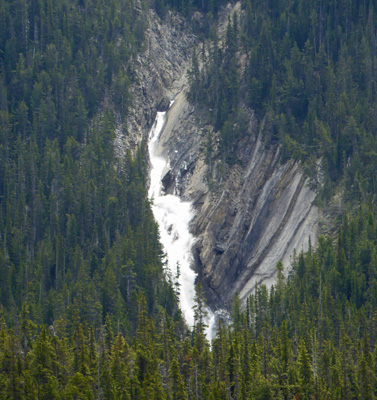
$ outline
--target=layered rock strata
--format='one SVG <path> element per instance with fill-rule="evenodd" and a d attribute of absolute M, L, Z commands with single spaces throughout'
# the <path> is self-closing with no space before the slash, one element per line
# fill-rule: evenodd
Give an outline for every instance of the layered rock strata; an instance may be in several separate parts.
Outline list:
<path fill-rule="evenodd" d="M 183 199 L 192 200 L 197 214 L 192 222 L 192 230 L 197 239 L 195 247 L 196 268 L 207 288 L 211 304 L 228 307 L 237 292 L 244 303 L 257 284 L 262 282 L 269 286 L 275 281 L 276 265 L 281 259 L 288 272 L 295 249 L 299 252 L 308 248 L 309 238 L 314 246 L 317 235 L 318 209 L 313 204 L 316 194 L 308 186 L 298 164 L 292 161 L 281 164 L 278 145 L 266 147 L 263 141 L 263 129 L 255 130 L 255 121 L 250 117 L 250 133 L 248 139 L 240 147 L 243 152 L 238 154 L 239 163 L 220 173 L 220 165 L 214 166 L 210 191 L 208 183 L 209 167 L 204 160 L 203 142 L 209 127 L 198 123 L 196 110 L 187 101 L 183 92 L 178 95 L 174 105 L 168 113 L 168 119 L 160 143 L 160 152 L 169 154 L 170 168 L 166 175 L 166 191 L 179 193 Z"/>
<path fill-rule="evenodd" d="M 318 210 L 313 204 L 315 194 L 308 186 L 298 164 L 291 161 L 282 164 L 280 160 L 279 147 L 275 145 L 265 146 L 263 123 L 259 127 L 252 112 L 247 110 L 249 122 L 246 138 L 239 146 L 238 161 L 231 167 L 217 159 L 210 166 L 205 162 L 204 149 L 207 132 L 213 129 L 207 122 L 206 111 L 198 109 L 188 103 L 185 93 L 187 89 L 187 71 L 190 65 L 191 51 L 197 40 L 181 17 L 169 13 L 163 22 L 151 10 L 150 15 L 150 27 L 147 32 L 147 50 L 136 59 L 137 83 L 132 88 L 136 106 L 129 117 L 127 127 L 120 127 L 117 138 L 118 149 L 134 148 L 148 133 L 157 111 L 168 107 L 169 100 L 175 98 L 174 104 L 168 112 L 166 125 L 160 140 L 159 151 L 169 157 L 170 164 L 163 179 L 164 189 L 194 203 L 195 215 L 190 227 L 197 240 L 194 249 L 195 267 L 207 291 L 208 299 L 213 308 L 228 307 L 237 292 L 243 303 L 258 283 L 263 282 L 269 286 L 274 282 L 277 262 L 282 260 L 288 272 L 295 248 L 297 252 L 307 249 L 310 237 L 314 246 L 317 235 Z M 235 10 L 228 6 L 227 14 Z"/>

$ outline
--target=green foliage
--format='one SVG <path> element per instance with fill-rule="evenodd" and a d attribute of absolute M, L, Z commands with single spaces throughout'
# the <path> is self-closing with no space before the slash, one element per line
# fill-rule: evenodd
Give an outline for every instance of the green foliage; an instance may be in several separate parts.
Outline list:
<path fill-rule="evenodd" d="M 215 20 L 209 31 L 201 69 L 191 81 L 191 95 L 189 99 L 208 109 L 211 122 L 219 133 L 221 144 L 218 155 L 231 165 L 236 159 L 248 130 L 239 126 L 239 109 L 254 110 L 259 121 L 265 121 L 266 139 L 271 144 L 278 143 L 282 145 L 282 158 L 292 157 L 310 165 L 313 159 L 322 160 L 322 166 L 325 173 L 325 193 L 342 181 L 348 189 L 346 195 L 347 199 L 357 202 L 377 193 L 375 178 L 377 146 L 376 133 L 377 87 L 376 62 L 376 11 L 374 2 L 347 2 L 347 7 L 330 0 L 319 1 L 256 1 L 244 0 L 242 4 L 242 10 L 228 21 L 226 31 L 220 43 L 216 33 Z"/>
<path fill-rule="evenodd" d="M 297 398 L 374 399 L 377 391 L 376 364 L 377 332 L 376 296 L 377 266 L 376 257 L 377 235 L 375 214 L 371 208 L 363 207 L 354 218 L 345 217 L 336 241 L 321 237 L 316 251 L 309 249 L 308 253 L 299 255 L 289 275 L 285 277 L 282 262 L 277 263 L 278 281 L 269 292 L 264 286 L 257 287 L 243 311 L 238 296 L 234 300 L 231 325 L 225 326 L 220 322 L 211 348 L 204 335 L 204 300 L 201 286 L 197 286 L 195 313 L 195 326 L 192 334 L 184 336 L 177 323 L 160 307 L 155 323 L 148 310 L 147 297 L 142 293 L 132 295 L 135 305 L 137 330 L 133 339 L 127 341 L 121 332 L 122 326 L 108 314 L 104 322 L 90 328 L 86 316 L 80 317 L 79 308 L 74 309 L 71 319 L 73 326 L 68 330 L 62 318 L 47 329 L 44 325 L 38 328 L 30 319 L 31 313 L 28 306 L 22 306 L 21 324 L 16 331 L 7 328 L 4 318 L 0 319 L 0 396 L 5 398 L 84 399 L 102 398 L 111 399 L 229 399 L 292 399 Z"/>
<path fill-rule="evenodd" d="M 321 236 L 317 250 L 297 256 L 292 270 L 286 278 L 281 261 L 277 266 L 278 283 L 269 291 L 263 286 L 257 287 L 244 308 L 237 296 L 233 301 L 231 325 L 220 323 L 211 347 L 205 335 L 206 311 L 203 289 L 197 284 L 194 329 L 188 333 L 176 304 L 180 287 L 167 282 L 163 272 L 162 251 L 146 192 L 145 143 L 141 143 L 133 158 L 128 152 L 121 160 L 114 156 L 115 125 L 126 117 L 132 98 L 128 90 L 132 80 L 131 56 L 142 48 L 147 4 L 112 0 L 48 1 L 0 0 L 0 326 L 0 398 L 25 399 L 299 399 L 374 399 L 377 395 L 377 223 L 373 206 L 362 207 L 354 217 L 345 217 L 335 240 Z M 211 121 L 220 134 L 218 143 L 210 129 L 202 145 L 210 172 L 216 150 L 227 163 L 235 162 L 239 141 L 245 137 L 244 108 L 252 106 L 260 119 L 269 117 L 271 142 L 280 141 L 285 158 L 291 155 L 307 163 L 322 155 L 329 182 L 345 179 L 351 199 L 365 200 L 368 193 L 375 193 L 375 118 L 376 104 L 374 3 L 315 1 L 258 1 L 243 1 L 243 13 L 228 20 L 224 41 L 221 46 L 213 28 L 208 29 L 212 42 L 202 53 L 210 58 L 201 71 L 199 53 L 193 52 L 190 99 L 212 107 Z M 206 11 L 210 24 L 223 2 L 214 0 L 184 1 L 159 0 L 154 3 L 161 16 L 172 7 L 191 17 L 194 10 Z M 247 54 L 248 65 L 240 70 L 240 56 Z"/>
<path fill-rule="evenodd" d="M 0 286 L 0 300 L 8 320 L 16 324 L 20 311 L 22 316 L 24 348 L 28 349 L 35 323 L 51 325 L 62 317 L 71 326 L 77 313 L 98 329 L 109 313 L 127 335 L 135 331 L 137 320 L 132 308 L 135 304 L 134 292 L 146 291 L 148 312 L 157 314 L 158 304 L 164 304 L 169 312 L 176 308 L 173 293 L 164 278 L 158 232 L 147 199 L 146 182 L 145 143 L 141 144 L 134 159 L 128 154 L 120 160 L 114 156 L 115 125 L 125 120 L 132 100 L 129 90 L 132 73 L 131 57 L 142 48 L 147 19 L 145 10 L 128 1 L 59 1 L 53 4 L 49 0 L 35 1 L 2 0 L 1 4 L 0 29 L 1 50 L 0 55 L 0 242 L 0 271 L 3 277 Z"/>
<path fill-rule="evenodd" d="M 208 16 L 212 16 L 216 15 L 219 9 L 223 5 L 227 2 L 223 0 L 157 0 L 155 3 L 155 8 L 159 15 L 164 16 L 166 12 L 168 7 L 176 10 L 180 12 L 187 17 L 191 17 L 193 12 L 199 10 L 199 11 L 207 13 Z"/>

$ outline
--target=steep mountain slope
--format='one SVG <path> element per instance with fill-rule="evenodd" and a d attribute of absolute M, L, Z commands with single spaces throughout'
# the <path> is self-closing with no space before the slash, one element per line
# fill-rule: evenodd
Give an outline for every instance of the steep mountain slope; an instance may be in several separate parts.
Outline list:
<path fill-rule="evenodd" d="M 126 335 L 132 336 L 137 328 L 137 298 L 145 295 L 149 315 L 156 317 L 160 306 L 180 320 L 174 289 L 165 278 L 157 225 L 154 221 L 147 195 L 147 169 L 144 145 L 136 146 L 122 158 L 115 157 L 114 140 L 129 136 L 130 146 L 133 139 L 126 130 L 132 100 L 131 83 L 136 82 L 135 59 L 148 45 L 145 34 L 148 24 L 149 1 L 132 2 L 113 0 L 31 1 L 3 0 L 0 7 L 0 273 L 0 313 L 10 325 L 18 328 L 20 319 L 27 317 L 37 324 L 53 325 L 62 318 L 70 328 L 78 318 L 84 318 L 97 331 L 107 319 Z M 165 34 L 170 43 L 175 42 Z"/>
<path fill-rule="evenodd" d="M 375 173 L 377 164 L 377 91 L 376 14 L 372 0 L 362 2 L 322 0 L 245 0 L 217 13 L 226 0 L 0 0 L 0 399 L 128 399 L 132 400 L 211 399 L 377 399 L 377 222 Z M 163 179 L 165 189 L 193 201 L 197 213 L 191 228 L 198 238 L 196 248 L 197 264 L 214 307 L 231 300 L 237 290 L 243 299 L 251 291 L 243 310 L 238 295 L 234 297 L 228 326 L 220 320 L 211 345 L 206 336 L 206 308 L 201 284 L 193 295 L 194 327 L 187 330 L 177 303 L 180 289 L 175 276 L 167 280 L 164 257 L 147 194 L 146 136 L 157 109 L 166 109 L 172 96 L 176 101 L 170 111 L 159 151 L 170 156 L 170 164 Z M 287 260 L 292 248 L 306 242 L 309 231 L 315 232 L 319 213 L 311 202 L 315 195 L 307 186 L 298 164 L 287 160 L 290 154 L 303 161 L 315 183 L 323 183 L 317 201 L 324 202 L 338 189 L 345 188 L 341 204 L 351 210 L 330 237 L 319 237 L 316 248 L 299 254 L 287 279 L 279 262 L 274 291 L 263 285 L 251 289 L 259 278 L 270 284 L 276 261 L 284 253 Z M 203 62 L 213 49 L 194 37 L 183 19 L 169 12 L 169 6 L 184 13 L 202 38 L 214 33 L 213 21 L 219 16 L 217 57 L 218 65 Z M 250 42 L 254 48 L 250 57 L 251 87 L 243 80 Z M 189 61 L 194 44 L 203 61 L 201 71 L 195 52 Z M 246 14 L 240 29 L 234 11 Z M 300 69 L 304 43 L 309 56 Z M 163 22 L 150 7 L 165 17 Z M 316 174 L 320 164 L 323 176 Z"/>
<path fill-rule="evenodd" d="M 279 146 L 264 147 L 262 130 L 251 133 L 250 140 L 245 143 L 241 156 L 244 166 L 236 165 L 232 167 L 223 175 L 219 173 L 213 177 L 212 189 L 207 188 L 208 167 L 204 160 L 203 144 L 208 126 L 198 123 L 195 116 L 195 109 L 188 103 L 182 91 L 168 114 L 168 120 L 161 141 L 161 152 L 168 152 L 171 166 L 171 170 L 165 175 L 166 190 L 178 192 L 184 198 L 194 202 L 196 215 L 192 223 L 192 230 L 198 239 L 195 246 L 196 268 L 209 290 L 208 294 L 213 305 L 230 304 L 236 292 L 244 302 L 257 283 L 263 282 L 269 285 L 274 281 L 277 262 L 281 259 L 288 268 L 294 251 L 299 251 L 308 249 L 309 238 L 315 243 L 317 234 L 318 210 L 313 204 L 315 194 L 308 186 L 298 164 L 291 161 L 281 164 L 279 160 Z M 249 127 L 253 130 L 253 121 Z"/>
<path fill-rule="evenodd" d="M 241 144 L 242 152 L 238 154 L 239 162 L 224 171 L 220 161 L 216 161 L 214 166 L 205 162 L 205 145 L 209 131 L 213 131 L 213 127 L 209 124 L 207 115 L 187 101 L 187 74 L 189 69 L 192 45 L 197 42 L 193 36 L 185 34 L 182 28 L 183 21 L 169 13 L 163 24 L 152 12 L 150 28 L 147 33 L 149 40 L 149 48 L 138 60 L 140 67 L 138 74 L 141 84 L 133 89 L 137 105 L 130 129 L 145 136 L 158 108 L 167 109 L 167 99 L 176 96 L 174 104 L 168 113 L 168 119 L 160 140 L 160 152 L 169 156 L 171 169 L 165 172 L 164 182 L 166 191 L 178 193 L 181 197 L 194 203 L 196 215 L 192 223 L 192 231 L 197 238 L 194 251 L 196 263 L 195 267 L 207 289 L 207 296 L 212 306 L 229 305 L 237 292 L 244 302 L 257 283 L 271 284 L 274 280 L 277 262 L 281 259 L 288 268 L 293 252 L 307 249 L 310 235 L 313 245 L 316 240 L 318 216 L 318 209 L 312 204 L 316 194 L 309 188 L 298 164 L 291 161 L 281 164 L 279 146 L 265 146 L 263 123 L 259 128 L 252 112 L 248 114 L 248 138 Z M 241 8 L 237 2 L 233 7 L 228 6 L 220 16 L 218 29 L 220 34 L 225 34 L 228 15 Z"/>
<path fill-rule="evenodd" d="M 148 13 L 149 25 L 145 33 L 146 37 L 146 50 L 138 54 L 134 63 L 135 67 L 136 83 L 131 86 L 130 90 L 133 97 L 133 104 L 127 121 L 127 125 L 119 127 L 116 141 L 118 152 L 122 152 L 127 148 L 133 150 L 141 140 L 146 138 L 157 112 L 168 108 L 170 100 L 176 95 L 187 82 L 186 73 L 190 63 L 192 47 L 198 42 L 186 20 L 181 16 L 175 13 L 168 12 L 162 22 L 154 10 L 150 9 Z"/>

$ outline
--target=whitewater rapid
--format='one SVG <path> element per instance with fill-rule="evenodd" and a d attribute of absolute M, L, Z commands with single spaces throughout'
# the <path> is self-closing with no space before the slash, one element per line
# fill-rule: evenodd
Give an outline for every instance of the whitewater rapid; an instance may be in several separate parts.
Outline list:
<path fill-rule="evenodd" d="M 194 324 L 194 310 L 195 284 L 196 274 L 191 267 L 193 259 L 192 254 L 192 247 L 195 241 L 193 236 L 189 231 L 189 224 L 194 215 L 193 214 L 192 207 L 190 202 L 184 202 L 177 196 L 166 194 L 163 191 L 161 179 L 169 167 L 168 162 L 165 158 L 157 155 L 157 149 L 158 141 L 164 126 L 166 117 L 166 112 L 158 112 L 154 123 L 149 135 L 149 153 L 151 165 L 150 180 L 150 185 L 148 195 L 152 202 L 152 210 L 155 218 L 159 226 L 161 242 L 167 255 L 167 263 L 168 269 L 173 279 L 177 274 L 177 265 L 179 265 L 180 273 L 178 281 L 180 288 L 180 306 L 185 319 L 187 323 L 191 328 Z M 206 323 L 208 326 L 206 334 L 208 339 L 212 340 L 215 321 L 215 315 L 208 309 L 208 314 Z"/>

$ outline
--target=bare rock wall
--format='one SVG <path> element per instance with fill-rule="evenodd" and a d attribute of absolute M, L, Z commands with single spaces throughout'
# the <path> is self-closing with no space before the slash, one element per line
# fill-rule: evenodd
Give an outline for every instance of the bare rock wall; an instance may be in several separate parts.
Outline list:
<path fill-rule="evenodd" d="M 315 194 L 308 186 L 298 164 L 291 161 L 282 164 L 280 160 L 279 147 L 275 145 L 265 146 L 262 123 L 259 127 L 251 110 L 246 110 L 249 117 L 248 135 L 238 146 L 238 162 L 230 167 L 217 160 L 210 167 L 205 161 L 203 146 L 207 131 L 212 128 L 206 121 L 205 112 L 188 103 L 186 98 L 187 76 L 193 46 L 197 44 L 197 40 L 181 17 L 169 13 L 163 22 L 151 10 L 146 51 L 136 59 L 137 83 L 131 88 L 136 103 L 126 126 L 120 129 L 117 139 L 119 149 L 134 148 L 142 138 L 146 138 L 157 110 L 166 108 L 169 100 L 175 98 L 174 104 L 168 112 L 166 125 L 161 136 L 159 151 L 169 158 L 170 165 L 165 175 L 164 184 L 167 192 L 174 193 L 193 203 L 196 212 L 190 228 L 197 239 L 194 250 L 195 258 L 195 267 L 204 284 L 210 304 L 214 307 L 228 307 L 237 292 L 243 302 L 261 281 L 269 286 L 274 283 L 277 261 L 282 260 L 288 272 L 295 249 L 299 251 L 307 249 L 310 236 L 313 246 L 316 241 L 319 216 L 317 208 L 313 204 Z M 234 12 L 231 6 L 225 12 Z"/>

